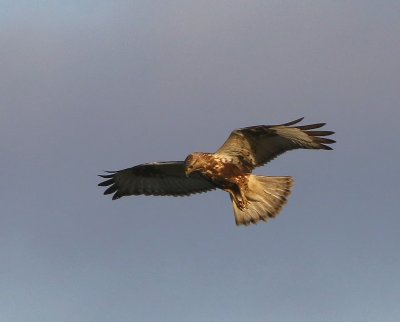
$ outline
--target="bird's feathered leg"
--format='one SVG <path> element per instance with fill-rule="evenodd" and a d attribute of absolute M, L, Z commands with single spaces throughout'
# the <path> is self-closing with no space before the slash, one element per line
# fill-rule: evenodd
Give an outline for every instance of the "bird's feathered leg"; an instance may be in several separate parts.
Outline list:
<path fill-rule="evenodd" d="M 231 199 L 236 205 L 240 210 L 244 210 L 246 208 L 247 200 L 243 198 L 242 194 L 235 194 L 234 192 L 230 191 L 228 191 L 230 195 Z"/>
<path fill-rule="evenodd" d="M 246 198 L 246 194 L 247 184 L 245 184 L 242 186 L 236 185 L 231 188 L 227 189 L 223 189 L 226 191 L 230 194 L 231 200 L 236 204 L 239 209 L 244 210 L 246 207 L 247 209 L 248 199 Z"/>

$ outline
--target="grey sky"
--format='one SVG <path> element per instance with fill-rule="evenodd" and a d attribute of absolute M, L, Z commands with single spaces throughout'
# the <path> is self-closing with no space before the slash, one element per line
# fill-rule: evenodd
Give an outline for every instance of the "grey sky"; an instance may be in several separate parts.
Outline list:
<path fill-rule="evenodd" d="M 400 255 L 399 176 L 400 64 L 400 4 L 396 1 L 205 1 L 3 1 L 0 16 L 0 164 L 1 174 L 0 277 L 0 321 L 396 321 L 400 315 Z M 234 128 L 258 124 L 271 124 L 290 121 L 303 115 L 306 122 L 328 122 L 327 130 L 337 131 L 335 151 L 291 151 L 256 172 L 271 175 L 294 175 L 296 184 L 292 196 L 280 216 L 267 224 L 244 228 L 236 228 L 228 195 L 220 191 L 186 198 L 131 197 L 112 202 L 97 186 L 99 173 L 150 161 L 183 159 L 190 151 L 215 151 Z"/>

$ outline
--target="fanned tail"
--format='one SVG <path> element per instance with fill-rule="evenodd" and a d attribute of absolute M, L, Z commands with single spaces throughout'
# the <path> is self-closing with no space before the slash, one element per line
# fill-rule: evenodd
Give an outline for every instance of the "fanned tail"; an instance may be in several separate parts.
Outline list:
<path fill-rule="evenodd" d="M 266 221 L 270 218 L 275 218 L 286 203 L 294 182 L 292 177 L 274 177 L 250 175 L 248 182 L 248 188 L 245 193 L 245 197 L 247 200 L 247 205 L 241 210 L 236 204 L 231 196 L 236 223 L 236 225 L 243 225 L 256 224 L 261 220 Z"/>

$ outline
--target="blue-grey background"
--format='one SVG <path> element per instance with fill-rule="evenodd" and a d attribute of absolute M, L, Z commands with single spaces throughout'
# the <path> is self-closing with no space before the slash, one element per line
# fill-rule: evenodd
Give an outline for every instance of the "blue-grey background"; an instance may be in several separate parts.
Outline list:
<path fill-rule="evenodd" d="M 0 321 L 398 321 L 400 314 L 400 235 L 399 190 L 400 50 L 400 5 L 398 1 L 252 1 L 246 0 L 212 1 L 2 1 L 0 13 L 0 221 Z M 336 131 L 335 151 L 296 151 L 287 153 L 256 172 L 271 175 L 293 175 L 297 183 L 288 204 L 276 220 L 250 227 L 235 227 L 229 196 L 220 191 L 184 198 L 129 197 L 114 202 L 102 195 L 103 189 L 96 186 L 103 170 L 116 170 L 144 162 L 162 160 L 181 160 L 191 151 L 215 151 L 235 127 L 286 122 L 305 115 L 305 122 L 328 122 L 326 129 Z"/>

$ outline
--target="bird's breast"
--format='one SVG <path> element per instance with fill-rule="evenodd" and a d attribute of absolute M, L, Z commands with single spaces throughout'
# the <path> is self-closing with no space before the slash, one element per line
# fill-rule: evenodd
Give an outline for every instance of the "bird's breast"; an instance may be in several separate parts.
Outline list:
<path fill-rule="evenodd" d="M 240 185 L 247 176 L 238 166 L 232 163 L 219 159 L 210 159 L 204 166 L 201 172 L 206 177 L 218 187 L 222 189 L 232 188 L 232 186 Z"/>

